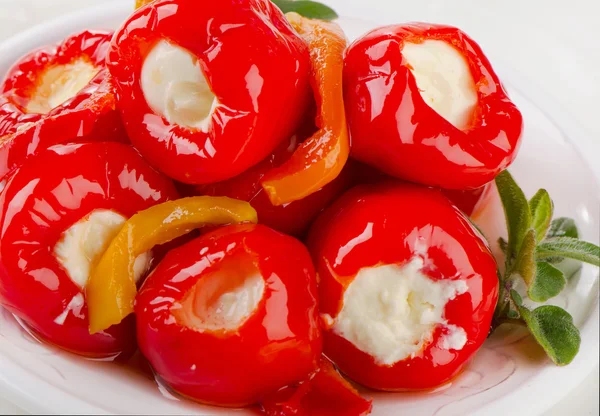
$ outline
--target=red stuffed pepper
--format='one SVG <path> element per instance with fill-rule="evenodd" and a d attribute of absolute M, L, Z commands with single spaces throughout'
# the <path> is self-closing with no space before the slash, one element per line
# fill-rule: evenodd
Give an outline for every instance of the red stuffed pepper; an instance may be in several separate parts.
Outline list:
<path fill-rule="evenodd" d="M 112 32 L 96 32 L 86 31 L 66 39 L 61 45 L 42 48 L 26 55 L 11 68 L 0 88 L 0 179 L 20 164 L 27 157 L 54 144 L 78 141 L 127 141 L 116 107 L 114 89 L 104 65 Z"/>
<path fill-rule="evenodd" d="M 267 0 L 229 0 L 202 2 L 194 0 L 159 0 L 137 10 L 116 34 L 109 53 L 107 64 L 117 83 L 119 107 L 131 141 L 152 164 L 171 177 L 185 183 L 202 184 L 217 182 L 236 176 L 268 156 L 280 142 L 290 137 L 298 127 L 310 102 L 309 71 L 310 67 L 308 47 L 293 30 L 279 9 Z"/>
<path fill-rule="evenodd" d="M 17 316 L 41 339 L 77 354 L 100 358 L 112 357 L 135 349 L 135 330 L 133 317 L 96 335 L 89 334 L 87 305 L 85 291 L 91 268 L 126 219 L 138 211 L 178 196 L 171 181 L 151 168 L 132 147 L 118 143 L 90 143 L 53 146 L 18 169 L 8 182 L 0 200 L 0 303 Z M 152 258 L 151 252 L 138 256 L 134 269 L 138 279 L 147 270 Z"/>
<path fill-rule="evenodd" d="M 309 253 L 299 241 L 261 225 L 233 225 L 220 228 L 168 253 L 145 283 L 137 297 L 135 309 L 139 347 L 162 381 L 180 394 L 201 402 L 224 406 L 243 406 L 256 403 L 280 388 L 302 380 L 317 367 L 321 351 L 321 336 L 318 321 L 316 277 Z"/>
<path fill-rule="evenodd" d="M 522 115 L 509 98 L 480 47 L 459 29 L 446 26 L 416 23 L 402 26 L 390 26 L 374 30 L 352 44 L 346 54 L 344 69 L 344 92 L 353 146 L 352 153 L 353 157 L 378 168 L 393 176 L 414 182 L 451 189 L 471 189 L 483 186 L 508 167 L 515 158 L 519 147 L 522 128 Z"/>
<path fill-rule="evenodd" d="M 379 390 L 432 389 L 448 381 L 458 373 L 481 346 L 488 334 L 498 295 L 498 284 L 496 263 L 484 239 L 461 212 L 438 191 L 409 184 L 392 183 L 357 187 L 347 193 L 319 217 L 312 227 L 309 244 L 319 277 L 320 310 L 324 329 L 324 353 L 349 377 L 366 386 Z"/>
<path fill-rule="evenodd" d="M 343 171 L 338 177 L 321 189 L 303 199 L 279 206 L 273 205 L 267 193 L 261 186 L 261 181 L 268 172 L 289 160 L 300 145 L 296 135 L 289 140 L 284 142 L 268 157 L 247 171 L 236 177 L 225 181 L 213 184 L 196 186 L 194 192 L 202 195 L 225 196 L 248 201 L 257 212 L 259 222 L 284 233 L 297 236 L 302 236 L 316 216 L 329 205 L 349 187 L 350 180 L 348 171 Z"/>

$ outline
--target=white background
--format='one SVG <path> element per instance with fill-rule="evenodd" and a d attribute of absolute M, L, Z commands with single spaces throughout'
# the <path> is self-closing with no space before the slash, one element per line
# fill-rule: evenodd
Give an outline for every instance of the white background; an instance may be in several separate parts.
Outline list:
<path fill-rule="evenodd" d="M 433 0 L 428 2 L 429 15 L 440 16 L 437 23 L 450 23 L 463 27 L 461 21 L 469 22 L 468 32 L 482 43 L 485 49 L 486 36 L 501 36 L 506 49 L 502 59 L 525 74 L 532 82 L 541 87 L 568 110 L 578 122 L 600 140 L 600 51 L 599 0 Z M 103 0 L 0 0 L 0 41 L 35 24 L 72 11 L 101 3 Z M 579 416 L 600 414 L 599 395 L 599 371 L 596 367 L 585 381 L 564 400 L 548 412 L 546 416 Z M 0 414 L 24 414 L 10 403 L 10 397 L 0 397 Z M 386 21 L 403 21 L 402 16 L 391 18 L 388 14 Z M 526 45 L 515 52 L 512 45 Z M 532 397 L 531 400 L 545 400 L 545 397 Z M 392 2 L 421 0 L 388 0 Z M 123 0 L 133 4 L 134 0 Z M 515 402 L 515 411 L 519 408 Z"/>

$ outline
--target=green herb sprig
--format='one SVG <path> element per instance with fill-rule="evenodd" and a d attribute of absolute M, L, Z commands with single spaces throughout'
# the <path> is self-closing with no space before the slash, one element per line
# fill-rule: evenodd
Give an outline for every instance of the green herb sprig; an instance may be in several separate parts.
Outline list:
<path fill-rule="evenodd" d="M 508 230 L 508 241 L 498 241 L 506 257 L 504 276 L 500 275 L 500 295 L 494 318 L 494 327 L 504 323 L 520 323 L 525 325 L 553 362 L 559 365 L 565 365 L 571 362 L 579 351 L 581 340 L 580 335 L 571 315 L 560 307 L 548 305 L 540 306 L 532 310 L 524 306 L 522 295 L 526 295 L 533 302 L 542 303 L 558 295 L 566 287 L 566 276 L 556 265 L 565 259 L 572 259 L 600 266 L 600 248 L 592 243 L 579 240 L 577 228 L 573 220 L 568 218 L 559 218 L 552 220 L 554 205 L 547 191 L 541 188 L 528 202 L 523 192 L 507 170 L 496 177 L 496 183 L 504 209 Z M 526 294 L 520 294 L 514 288 L 520 278 L 528 288 Z"/>
<path fill-rule="evenodd" d="M 295 12 L 307 18 L 324 20 L 329 21 L 337 18 L 338 16 L 334 10 L 323 4 L 318 2 L 307 0 L 273 0 L 271 1 L 285 13 L 290 12 Z"/>

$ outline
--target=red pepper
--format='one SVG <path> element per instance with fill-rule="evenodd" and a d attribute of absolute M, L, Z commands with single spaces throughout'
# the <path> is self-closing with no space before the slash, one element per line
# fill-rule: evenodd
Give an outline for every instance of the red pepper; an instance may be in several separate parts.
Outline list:
<path fill-rule="evenodd" d="M 116 108 L 114 88 L 104 64 L 112 32 L 94 32 L 86 31 L 68 38 L 60 45 L 46 47 L 26 55 L 12 67 L 0 88 L 0 180 L 17 167 L 28 157 L 55 144 L 70 142 L 101 141 L 128 141 Z M 79 76 L 86 84 L 81 87 L 75 80 Z"/>
<path fill-rule="evenodd" d="M 309 246 L 319 277 L 320 312 L 324 326 L 324 352 L 341 371 L 360 384 L 379 390 L 432 389 L 448 381 L 460 371 L 482 345 L 488 334 L 498 295 L 498 284 L 496 263 L 485 240 L 461 212 L 438 191 L 409 184 L 390 183 L 356 187 L 348 192 L 318 218 L 311 228 Z"/>
<path fill-rule="evenodd" d="M 137 10 L 116 34 L 106 63 L 117 82 L 119 107 L 131 140 L 148 161 L 175 180 L 191 184 L 202 184 L 218 182 L 236 176 L 267 157 L 280 142 L 290 137 L 297 129 L 310 102 L 309 70 L 310 66 L 308 47 L 293 30 L 281 12 L 268 0 L 228 0 L 205 2 L 193 0 L 159 0 Z M 164 94 L 152 94 L 164 87 Z"/>
<path fill-rule="evenodd" d="M 208 185 L 200 185 L 195 187 L 195 193 L 202 195 L 231 197 L 249 202 L 257 212 L 260 223 L 290 235 L 301 236 L 305 233 L 310 224 L 320 212 L 328 206 L 348 188 L 350 180 L 348 170 L 343 170 L 339 176 L 320 190 L 303 199 L 283 205 L 276 206 L 271 202 L 267 193 L 261 185 L 261 181 L 268 172 L 289 160 L 300 145 L 296 135 L 289 140 L 284 142 L 268 157 L 247 171 L 236 177 L 222 182 Z"/>
<path fill-rule="evenodd" d="M 467 190 L 459 190 L 441 189 L 442 193 L 456 206 L 469 217 L 482 211 L 489 202 L 493 189 L 494 181 L 478 188 Z M 347 168 L 350 172 L 351 182 L 356 185 L 374 184 L 393 181 L 393 178 L 370 166 L 357 161 L 350 161 Z"/>
<path fill-rule="evenodd" d="M 75 275 L 73 263 L 67 263 L 68 257 L 73 258 L 74 250 L 58 251 L 68 240 L 80 247 L 97 244 L 100 240 L 100 227 L 76 234 L 74 225 L 108 210 L 112 221 L 117 213 L 125 219 L 143 209 L 178 196 L 171 181 L 151 168 L 132 147 L 117 143 L 90 143 L 85 144 L 61 145 L 51 147 L 19 168 L 9 180 L 0 198 L 0 304 L 16 315 L 41 339 L 78 354 L 95 357 L 112 357 L 135 348 L 135 330 L 133 317 L 98 334 L 90 335 L 84 288 L 88 277 L 81 268 L 81 274 Z"/>
<path fill-rule="evenodd" d="M 28 158 L 51 146 L 66 143 L 79 143 L 105 141 L 129 142 L 121 123 L 119 114 L 115 111 L 115 98 L 113 94 L 113 86 L 108 73 L 104 70 L 97 75 L 94 80 L 56 114 L 52 112 L 30 125 L 23 125 L 17 132 L 0 137 L 0 181 L 5 178 Z"/>
<path fill-rule="evenodd" d="M 479 46 L 460 30 L 452 27 L 420 23 L 399 26 L 390 26 L 374 30 L 353 43 L 346 53 L 344 69 L 344 88 L 346 105 L 352 140 L 352 157 L 374 166 L 393 176 L 414 182 L 451 189 L 471 189 L 483 186 L 508 167 L 515 158 L 519 147 L 523 121 L 521 114 L 508 97 L 500 81 Z M 404 49 L 406 44 L 419 45 L 429 41 L 441 41 L 450 46 L 465 62 L 472 78 L 476 101 L 465 126 L 458 128 L 437 112 L 424 99 Z M 433 66 L 438 77 L 449 68 Z M 444 84 L 440 88 L 443 95 Z"/>
<path fill-rule="evenodd" d="M 306 380 L 295 386 L 290 386 L 280 390 L 274 395 L 261 403 L 263 412 L 268 416 L 362 416 L 371 413 L 372 405 L 371 401 L 362 398 L 355 388 L 338 373 L 329 360 L 323 357 L 317 370 Z"/>
<path fill-rule="evenodd" d="M 442 192 L 449 200 L 469 217 L 478 214 L 488 204 L 494 189 L 494 181 L 479 188 L 468 190 L 453 190 L 443 189 Z"/>
<path fill-rule="evenodd" d="M 100 85 L 105 75 L 99 78 L 95 77 L 103 68 L 112 32 L 92 31 L 85 31 L 65 39 L 61 44 L 41 48 L 30 53 L 19 60 L 8 72 L 4 81 L 0 86 L 0 136 L 15 132 L 26 123 L 36 122 L 48 115 L 57 116 L 64 113 L 69 114 L 85 100 L 89 99 L 95 90 L 89 86 Z"/>
<path fill-rule="evenodd" d="M 302 380 L 316 368 L 321 352 L 321 336 L 318 323 L 316 278 L 310 256 L 305 247 L 297 240 L 261 225 L 233 225 L 217 229 L 167 254 L 145 283 L 136 299 L 137 334 L 140 348 L 162 381 L 173 390 L 191 399 L 215 405 L 238 407 L 256 403 L 279 388 Z"/>

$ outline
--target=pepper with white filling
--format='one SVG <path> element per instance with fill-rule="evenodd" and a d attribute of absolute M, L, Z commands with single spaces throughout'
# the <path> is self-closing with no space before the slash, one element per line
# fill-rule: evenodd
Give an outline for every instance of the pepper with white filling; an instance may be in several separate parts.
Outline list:
<path fill-rule="evenodd" d="M 281 12 L 268 0 L 233 1 L 159 0 L 139 8 L 115 34 L 106 63 L 116 82 L 119 106 L 130 139 L 146 159 L 167 175 L 181 182 L 192 184 L 214 183 L 236 176 L 268 156 L 280 142 L 294 134 L 304 117 L 310 102 L 309 70 L 310 66 L 308 47 L 293 30 Z"/>
<path fill-rule="evenodd" d="M 96 141 L 111 141 L 128 142 L 116 105 L 113 85 L 105 66 L 105 60 L 112 33 L 103 31 L 85 31 L 66 38 L 61 44 L 41 48 L 21 58 L 9 71 L 0 87 L 0 180 L 23 163 L 25 159 L 53 145 L 64 143 Z"/>
<path fill-rule="evenodd" d="M 88 332 L 88 306 L 85 291 L 93 266 L 126 220 L 138 211 L 179 196 L 171 181 L 151 168 L 132 147 L 118 143 L 90 143 L 77 145 L 57 145 L 46 150 L 26 163 L 9 179 L 0 199 L 0 303 L 14 314 L 38 336 L 45 341 L 84 356 L 106 358 L 133 351 L 135 347 L 135 330 L 133 318 L 93 335 Z M 136 278 L 140 278 L 150 265 L 151 253 L 145 253 L 137 258 L 135 268 Z"/>
<path fill-rule="evenodd" d="M 160 244 L 173 245 L 182 239 L 188 239 L 192 230 L 209 225 L 214 226 L 245 222 L 256 223 L 256 212 L 248 203 L 224 197 L 189 197 L 156 205 L 138 213 L 129 219 L 114 237 L 96 264 L 89 280 L 86 290 L 89 311 L 90 333 L 100 332 L 125 320 L 133 311 L 135 298 L 137 293 L 136 276 L 136 264 L 140 256 Z"/>
<path fill-rule="evenodd" d="M 378 28 L 353 43 L 346 53 L 344 65 L 344 94 L 352 142 L 352 156 L 393 176 L 413 182 L 445 188 L 462 190 L 478 188 L 493 180 L 496 175 L 508 167 L 516 157 L 520 142 L 522 127 L 522 115 L 510 100 L 487 58 L 477 44 L 459 29 L 447 26 L 419 23 Z"/>
<path fill-rule="evenodd" d="M 147 279 L 136 299 L 137 332 L 140 348 L 162 381 L 180 394 L 201 402 L 225 406 L 244 406 L 257 403 L 282 387 L 304 380 L 317 366 L 321 352 L 321 336 L 318 319 L 316 277 L 309 253 L 299 241 L 261 225 L 226 225 L 170 252 Z"/>
<path fill-rule="evenodd" d="M 440 191 L 409 184 L 387 183 L 353 188 L 321 215 L 313 225 L 309 238 L 309 246 L 319 277 L 320 310 L 323 323 L 325 354 L 350 378 L 369 387 L 382 390 L 432 389 L 448 381 L 458 373 L 481 346 L 488 334 L 498 295 L 498 283 L 496 263 L 484 239 L 468 220 Z"/>

